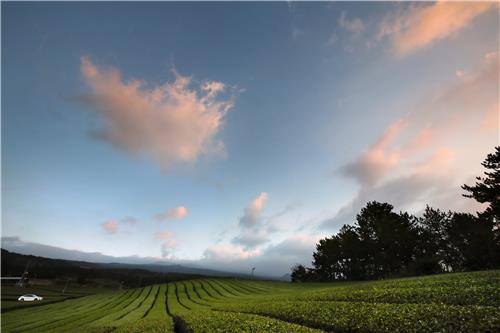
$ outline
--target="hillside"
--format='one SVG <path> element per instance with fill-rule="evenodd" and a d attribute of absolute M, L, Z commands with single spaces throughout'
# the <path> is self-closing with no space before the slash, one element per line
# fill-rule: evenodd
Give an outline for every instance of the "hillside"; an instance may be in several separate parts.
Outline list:
<path fill-rule="evenodd" d="M 179 265 L 163 265 L 159 264 L 141 265 L 110 263 L 106 264 L 81 261 L 62 260 L 15 253 L 2 249 L 1 252 L 2 263 L 1 261 L 2 276 L 21 276 L 27 266 L 30 278 L 45 279 L 49 279 L 56 283 L 66 283 L 69 279 L 72 284 L 89 285 L 114 285 L 122 283 L 122 287 L 138 287 L 155 283 L 163 283 L 171 281 L 182 280 L 204 276 L 235 276 L 235 274 L 220 271 L 186 267 Z"/>

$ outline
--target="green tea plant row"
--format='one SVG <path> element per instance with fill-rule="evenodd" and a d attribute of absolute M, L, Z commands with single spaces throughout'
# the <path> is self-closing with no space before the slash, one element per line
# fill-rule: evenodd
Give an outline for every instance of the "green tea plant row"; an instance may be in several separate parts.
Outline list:
<path fill-rule="evenodd" d="M 216 280 L 195 280 L 168 284 L 164 286 L 165 292 L 165 311 L 167 320 L 162 320 L 158 304 L 161 304 L 162 300 L 155 302 L 155 307 L 159 315 L 152 318 L 149 314 L 140 320 L 118 328 L 116 332 L 174 332 L 174 324 L 178 331 L 210 331 L 227 332 L 244 331 L 299 332 L 314 332 L 315 330 L 269 318 L 256 315 L 227 313 L 211 311 L 212 304 L 218 301 L 224 303 L 231 299 L 236 301 L 240 296 L 249 295 L 254 291 L 250 288 L 243 286 L 242 282 L 234 283 L 223 282 Z"/>
<path fill-rule="evenodd" d="M 45 322 L 55 322 L 61 315 L 63 319 L 67 310 L 70 314 L 77 313 L 83 313 L 88 309 L 93 309 L 99 305 L 109 300 L 109 295 L 102 294 L 100 295 L 90 296 L 79 299 L 69 300 L 62 302 L 34 308 L 30 308 L 9 312 L 2 315 L 2 330 L 27 330 L 32 328 L 37 325 L 41 325 Z M 132 291 L 113 294 L 112 299 L 114 299 L 124 295 L 132 293 Z"/>
<path fill-rule="evenodd" d="M 178 283 L 174 283 L 168 298 L 170 310 L 174 320 L 177 331 L 184 332 L 305 332 L 318 332 L 320 331 L 275 319 L 257 315 L 216 311 L 212 311 L 212 307 L 216 302 L 241 301 L 243 297 L 247 297 L 253 295 L 253 290 L 245 287 L 242 283 L 232 283 L 227 281 L 217 280 L 210 280 L 206 281 L 190 281 Z"/>
<path fill-rule="evenodd" d="M 86 288 L 77 289 L 73 287 L 67 288 L 56 286 L 30 286 L 21 288 L 14 286 L 2 286 L 1 291 L 1 309 L 3 313 L 16 309 L 27 307 L 39 306 L 62 301 L 65 300 L 89 295 L 106 292 L 106 289 Z M 19 296 L 24 294 L 35 294 L 39 295 L 42 294 L 44 298 L 43 301 L 31 302 L 18 302 L 17 300 Z"/>
<path fill-rule="evenodd" d="M 456 306 L 433 304 L 398 304 L 354 302 L 296 301 L 284 301 L 282 302 L 248 303 L 242 304 L 219 306 L 220 310 L 257 314 L 328 331 L 339 332 L 457 332 L 497 332 L 500 328 L 500 314 L 498 308 L 477 306 Z"/>

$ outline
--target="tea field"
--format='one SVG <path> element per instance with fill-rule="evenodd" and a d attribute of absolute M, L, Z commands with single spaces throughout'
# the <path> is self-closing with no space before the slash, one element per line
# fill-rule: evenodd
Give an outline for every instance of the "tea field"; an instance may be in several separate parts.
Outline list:
<path fill-rule="evenodd" d="M 35 286 L 25 287 L 21 289 L 12 285 L 8 285 L 4 286 L 1 286 L 1 313 L 21 308 L 45 305 L 71 299 L 77 298 L 107 291 L 106 289 L 94 288 L 84 288 L 70 287 L 66 288 L 59 286 Z M 43 296 L 43 300 L 35 302 L 19 302 L 18 297 L 25 294 L 34 294 Z"/>
<path fill-rule="evenodd" d="M 500 270 L 469 273 L 459 273 L 412 278 L 364 282 L 308 283 L 295 284 L 282 282 L 212 278 L 183 281 L 113 292 L 106 292 L 29 308 L 11 310 L 2 314 L 1 323 L 2 332 L 88 332 L 95 333 L 114 332 L 118 333 L 147 332 L 367 332 L 500 332 Z"/>

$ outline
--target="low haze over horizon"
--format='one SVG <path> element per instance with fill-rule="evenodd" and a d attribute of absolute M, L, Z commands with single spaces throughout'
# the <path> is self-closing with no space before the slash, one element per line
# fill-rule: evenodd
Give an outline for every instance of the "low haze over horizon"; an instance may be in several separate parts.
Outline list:
<path fill-rule="evenodd" d="M 92 261 L 151 262 L 177 263 L 230 271 L 249 272 L 252 266 L 262 275 L 283 275 L 296 263 L 309 264 L 317 241 L 354 222 L 355 216 L 368 201 L 390 202 L 396 209 L 418 214 L 428 205 L 444 210 L 475 212 L 483 208 L 473 200 L 462 197 L 461 185 L 482 174 L 481 162 L 499 143 L 499 6 L 496 2 L 442 3 L 255 2 L 149 3 L 25 3 L 2 2 L 2 248 L 23 253 Z"/>

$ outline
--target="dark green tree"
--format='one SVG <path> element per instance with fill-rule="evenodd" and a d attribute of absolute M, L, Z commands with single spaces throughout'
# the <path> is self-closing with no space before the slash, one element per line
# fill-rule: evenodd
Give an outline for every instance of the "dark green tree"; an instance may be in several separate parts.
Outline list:
<path fill-rule="evenodd" d="M 482 163 L 483 166 L 486 170 L 483 177 L 476 177 L 476 185 L 470 186 L 465 184 L 461 187 L 469 193 L 463 196 L 472 198 L 481 203 L 485 203 L 489 206 L 482 212 L 478 213 L 477 233 L 480 233 L 484 239 L 481 247 L 489 254 L 488 263 L 484 262 L 484 258 L 477 258 L 478 265 L 486 265 L 481 268 L 498 267 L 500 263 L 500 146 L 497 146 L 494 153 L 490 153 Z M 473 268 L 469 265 L 465 268 L 474 269 L 479 269 L 479 267 Z"/>
<path fill-rule="evenodd" d="M 491 268 L 499 264 L 494 261 L 498 247 L 495 242 L 492 224 L 482 218 L 466 213 L 454 213 L 447 228 L 447 264 L 451 266 L 453 271 L 458 271 L 475 270 Z"/>
<path fill-rule="evenodd" d="M 306 276 L 306 268 L 302 265 L 297 265 L 293 267 L 292 266 L 291 281 L 294 282 L 302 282 L 304 279 L 305 274 Z"/>
<path fill-rule="evenodd" d="M 313 264 L 315 268 L 315 272 L 319 280 L 325 281 L 334 280 L 358 280 L 365 279 L 364 264 L 365 260 L 364 256 L 366 252 L 363 248 L 363 245 L 360 240 L 356 228 L 345 224 L 340 230 L 338 234 L 331 237 L 323 239 L 317 244 L 316 251 L 313 255 L 314 260 Z"/>
<path fill-rule="evenodd" d="M 318 279 L 322 281 L 328 281 L 340 279 L 345 279 L 346 277 L 342 275 L 342 270 L 340 265 L 341 255 L 340 238 L 336 235 L 329 238 L 321 239 L 316 246 L 316 250 L 313 254 L 313 263 Z"/>
<path fill-rule="evenodd" d="M 340 253 L 338 266 L 340 266 L 340 271 L 342 276 L 351 280 L 358 280 L 365 279 L 365 262 L 366 252 L 364 249 L 357 230 L 354 226 L 344 225 L 340 230 L 337 236 L 340 244 Z"/>
<path fill-rule="evenodd" d="M 291 281 L 294 282 L 304 282 L 311 281 L 315 280 L 314 272 L 312 269 L 304 267 L 304 266 L 299 264 L 293 267 L 292 266 Z"/>
<path fill-rule="evenodd" d="M 417 275 L 439 273 L 443 271 L 451 270 L 449 263 L 451 259 L 447 255 L 447 233 L 448 227 L 451 222 L 452 212 L 447 213 L 427 205 L 422 217 L 418 218 L 418 233 L 414 272 Z"/>
<path fill-rule="evenodd" d="M 464 185 L 461 187 L 470 194 L 464 194 L 465 197 L 473 198 L 480 203 L 488 203 L 489 205 L 481 215 L 493 218 L 497 228 L 500 220 L 500 146 L 497 146 L 494 153 L 488 154 L 486 158 L 481 164 L 487 169 L 484 173 L 485 177 L 476 177 L 476 184 L 472 186 Z"/>
<path fill-rule="evenodd" d="M 367 204 L 356 217 L 357 222 L 356 227 L 365 251 L 365 273 L 368 278 L 380 278 L 400 275 L 403 272 L 408 272 L 410 266 L 414 258 L 413 254 L 416 247 L 416 239 L 418 235 L 414 219 L 411 215 L 404 213 L 398 214 L 392 211 L 393 206 L 387 203 L 381 203 L 374 201 Z"/>

